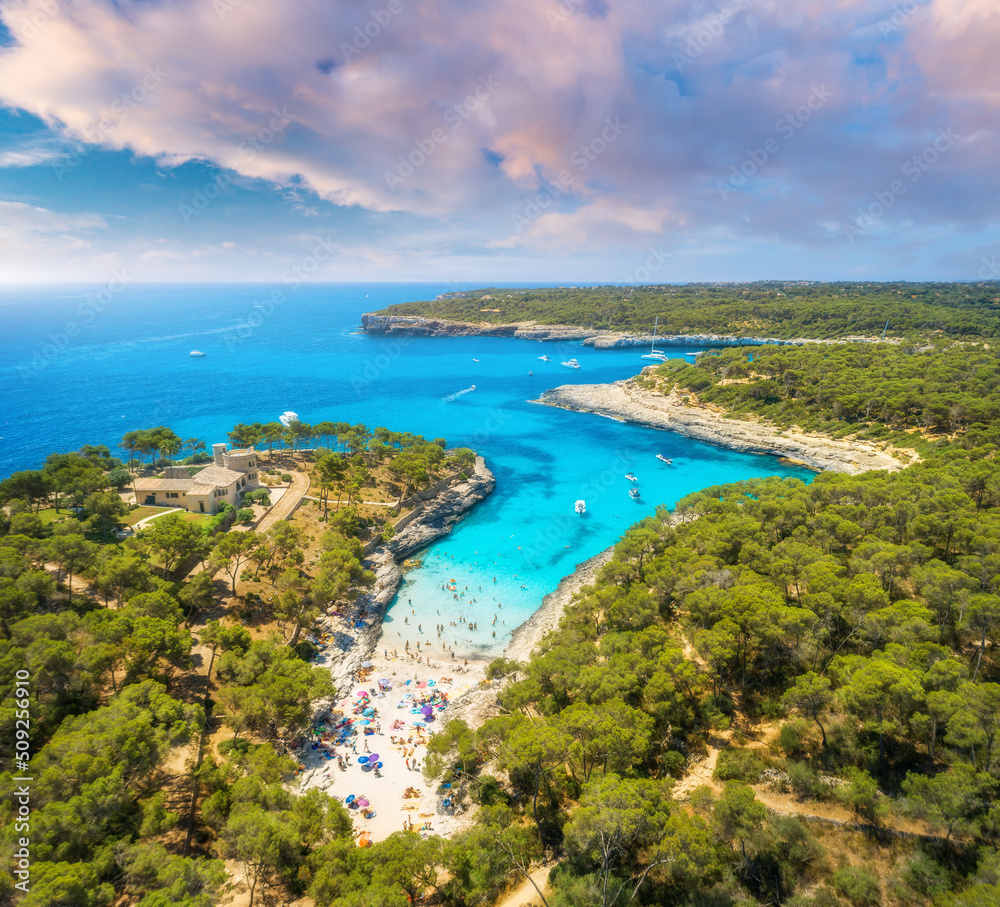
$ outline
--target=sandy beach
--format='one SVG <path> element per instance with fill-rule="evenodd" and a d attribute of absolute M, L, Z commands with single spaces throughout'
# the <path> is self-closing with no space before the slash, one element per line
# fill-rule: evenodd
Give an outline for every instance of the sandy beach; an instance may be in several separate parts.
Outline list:
<path fill-rule="evenodd" d="M 401 648 L 380 636 L 372 651 L 339 687 L 340 697 L 320 708 L 306 744 L 295 752 L 303 768 L 298 779 L 303 788 L 318 787 L 345 803 L 353 796 L 349 806 L 358 840 L 377 842 L 400 830 L 411 829 L 425 835 L 450 835 L 469 827 L 476 809 L 469 801 L 455 809 L 449 788 L 425 780 L 421 770 L 429 738 L 452 718 L 461 718 L 475 728 L 494 711 L 499 682 L 485 682 L 485 670 L 491 658 L 452 658 L 424 644 Z M 534 615 L 516 629 L 503 657 L 524 661 L 558 621 L 575 592 L 592 580 L 613 554 L 613 547 L 584 562 L 544 599 Z M 317 640 L 323 650 L 318 660 L 327 662 L 336 680 L 343 677 L 345 654 L 337 654 L 337 640 L 357 619 L 358 611 L 329 615 Z M 374 753 L 379 759 L 377 772 L 367 762 Z M 350 652 L 350 663 L 357 663 L 357 652 Z M 359 807 L 355 802 L 364 799 L 368 805 Z M 423 711 L 432 708 L 431 721 Z"/>

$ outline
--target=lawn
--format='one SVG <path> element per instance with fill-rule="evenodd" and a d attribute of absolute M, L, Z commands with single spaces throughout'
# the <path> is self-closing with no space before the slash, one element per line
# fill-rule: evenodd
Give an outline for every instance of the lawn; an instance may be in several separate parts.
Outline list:
<path fill-rule="evenodd" d="M 120 521 L 131 527 L 141 520 L 159 513 L 172 512 L 179 512 L 184 513 L 176 508 L 170 508 L 147 506 L 143 505 L 125 515 Z M 192 513 L 191 516 L 196 516 Z"/>

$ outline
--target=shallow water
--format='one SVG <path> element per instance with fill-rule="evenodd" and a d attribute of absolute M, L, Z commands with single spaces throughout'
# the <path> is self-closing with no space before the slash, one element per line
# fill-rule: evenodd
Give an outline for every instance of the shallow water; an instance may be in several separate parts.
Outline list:
<path fill-rule="evenodd" d="M 448 643 L 457 654 L 500 651 L 511 633 L 575 565 L 612 544 L 632 523 L 704 486 L 765 474 L 809 478 L 813 473 L 767 457 L 738 453 L 677 435 L 526 402 L 558 384 L 608 382 L 632 376 L 645 364 L 639 350 L 597 351 L 577 343 L 546 343 L 494 338 L 384 338 L 358 334 L 361 313 L 394 302 L 431 298 L 446 289 L 437 285 L 303 286 L 272 306 L 267 299 L 275 287 L 244 285 L 150 285 L 129 287 L 95 312 L 86 288 L 7 289 L 0 293 L 0 398 L 3 402 L 0 436 L 0 474 L 39 466 L 49 451 L 75 449 L 87 442 L 115 445 L 125 431 L 167 423 L 181 436 L 219 442 L 236 422 L 271 421 L 288 409 L 310 424 L 327 419 L 412 431 L 477 449 L 497 477 L 497 489 L 446 537 L 422 553 L 423 566 L 408 572 L 397 602 L 387 616 L 385 641 L 430 643 L 435 655 Z M 638 476 L 642 501 L 629 499 L 628 471 Z M 673 468 L 656 461 L 657 452 L 674 458 Z M 575 500 L 586 499 L 587 514 L 574 513 Z M 572 356 L 580 360 L 580 370 L 559 365 Z M 187 356 L 194 347 L 208 354 L 203 359 Z M 440 588 L 454 578 L 457 592 Z M 434 626 L 446 625 L 439 639 Z"/>

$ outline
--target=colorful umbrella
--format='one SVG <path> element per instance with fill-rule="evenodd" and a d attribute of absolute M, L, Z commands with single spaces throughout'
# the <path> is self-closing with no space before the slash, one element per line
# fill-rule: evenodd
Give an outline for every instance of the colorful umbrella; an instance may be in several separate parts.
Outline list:
<path fill-rule="evenodd" d="M 373 762 L 371 763 L 377 762 L 379 758 L 379 754 L 372 754 L 367 758 L 369 758 L 369 762 Z"/>
<path fill-rule="evenodd" d="M 365 798 L 361 798 L 356 801 L 356 805 L 360 807 L 366 807 L 370 805 L 369 801 Z"/>
<path fill-rule="evenodd" d="M 357 760 L 359 764 L 363 765 L 368 763 L 369 761 L 369 757 L 367 756 L 359 756 Z"/>

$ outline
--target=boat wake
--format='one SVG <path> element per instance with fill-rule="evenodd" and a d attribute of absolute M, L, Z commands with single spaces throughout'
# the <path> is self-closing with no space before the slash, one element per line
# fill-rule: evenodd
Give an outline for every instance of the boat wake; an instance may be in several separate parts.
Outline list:
<path fill-rule="evenodd" d="M 443 398 L 443 402 L 452 402 L 461 396 L 468 393 L 472 392 L 476 390 L 476 386 L 474 384 L 470 387 Z"/>

